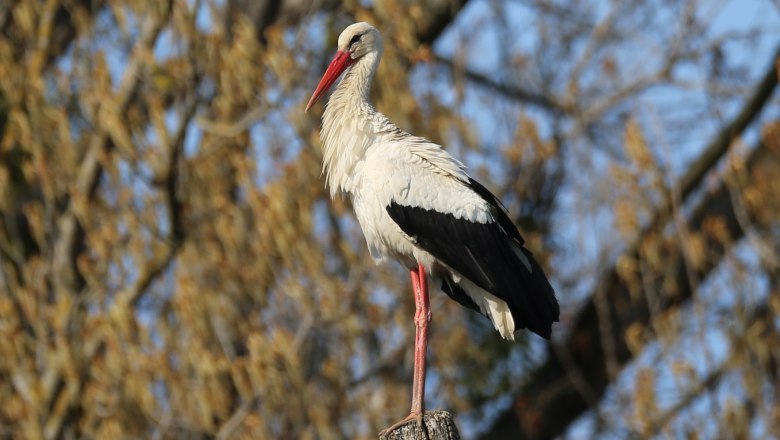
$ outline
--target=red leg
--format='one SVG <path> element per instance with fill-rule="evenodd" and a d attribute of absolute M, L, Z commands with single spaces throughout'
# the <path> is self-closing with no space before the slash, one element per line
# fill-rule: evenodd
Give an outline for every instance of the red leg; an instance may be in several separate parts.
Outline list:
<path fill-rule="evenodd" d="M 431 317 L 426 273 L 423 265 L 419 263 L 417 268 L 410 271 L 414 293 L 416 310 L 414 319 L 416 331 L 415 336 L 414 363 L 411 412 L 407 417 L 384 430 L 380 434 L 390 432 L 412 420 L 416 420 L 421 426 L 423 422 L 427 343 L 428 327 Z"/>
<path fill-rule="evenodd" d="M 428 327 L 431 317 L 427 284 L 427 279 L 424 267 L 420 264 L 416 270 L 411 270 L 411 276 L 414 289 L 416 310 L 414 319 L 416 329 L 414 359 L 414 372 L 413 387 L 411 411 L 410 415 L 418 416 L 422 414 L 424 410 L 424 400 Z"/>

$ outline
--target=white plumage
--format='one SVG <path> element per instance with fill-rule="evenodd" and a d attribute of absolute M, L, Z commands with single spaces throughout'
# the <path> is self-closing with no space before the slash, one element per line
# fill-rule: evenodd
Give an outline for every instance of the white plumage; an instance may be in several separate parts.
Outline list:
<path fill-rule="evenodd" d="M 368 32 L 360 39 L 365 43 L 375 41 L 375 49 L 366 53 L 348 70 L 328 101 L 324 114 L 321 136 L 323 144 L 323 169 L 331 195 L 336 196 L 340 191 L 349 195 L 353 202 L 354 211 L 364 233 L 371 256 L 379 264 L 391 257 L 411 269 L 421 262 L 432 276 L 434 284 L 438 284 L 439 271 L 431 254 L 415 245 L 414 240 L 402 231 L 385 209 L 393 199 L 400 204 L 419 207 L 453 215 L 457 218 L 480 223 L 494 220 L 491 206 L 467 186 L 469 178 L 462 163 L 454 158 L 440 146 L 420 137 L 413 136 L 401 130 L 373 107 L 369 100 L 370 83 L 381 58 L 382 50 L 381 38 L 375 28 L 365 23 L 356 23 L 347 28 L 339 37 L 339 49 L 348 49 L 349 37 L 356 33 Z M 488 316 L 504 338 L 514 340 L 514 321 L 506 303 L 473 284 L 460 282 L 483 313 Z M 462 275 L 449 268 L 460 280 Z"/>
<path fill-rule="evenodd" d="M 527 328 L 549 339 L 552 322 L 558 319 L 558 305 L 552 288 L 530 252 L 523 247 L 523 240 L 501 204 L 488 190 L 468 176 L 463 165 L 440 146 L 425 139 L 404 132 L 375 109 L 369 99 L 370 86 L 383 52 L 382 40 L 378 30 L 366 23 L 356 23 L 346 28 L 339 37 L 337 53 L 324 75 L 307 106 L 307 111 L 344 72 L 344 77 L 331 96 L 324 111 L 321 135 L 323 146 L 323 169 L 331 195 L 346 194 L 351 198 L 356 216 L 364 233 L 371 255 L 378 264 L 392 258 L 411 270 L 418 312 L 414 318 L 418 328 L 415 356 L 415 391 L 411 416 L 420 412 L 422 396 L 418 379 L 418 362 L 424 384 L 424 356 L 427 337 L 427 285 L 416 277 L 430 274 L 431 280 L 462 305 L 477 310 L 489 318 L 502 337 L 513 340 L 516 329 Z"/>

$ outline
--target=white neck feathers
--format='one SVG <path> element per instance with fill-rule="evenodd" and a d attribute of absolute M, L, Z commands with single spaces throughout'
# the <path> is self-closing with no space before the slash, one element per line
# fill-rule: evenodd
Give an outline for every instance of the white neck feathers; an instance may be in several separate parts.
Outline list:
<path fill-rule="evenodd" d="M 382 54 L 376 52 L 370 52 L 361 57 L 349 68 L 329 99 L 323 115 L 321 135 L 323 148 L 323 171 L 326 175 L 326 181 L 332 197 L 340 190 L 349 192 L 352 188 L 352 172 L 356 163 L 363 158 L 365 152 L 375 139 L 376 130 L 375 125 L 377 113 L 369 99 L 371 84 Z"/>

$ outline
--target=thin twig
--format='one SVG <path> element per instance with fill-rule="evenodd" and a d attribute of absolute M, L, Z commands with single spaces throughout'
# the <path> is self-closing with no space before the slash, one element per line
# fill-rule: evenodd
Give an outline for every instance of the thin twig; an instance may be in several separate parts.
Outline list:
<path fill-rule="evenodd" d="M 534 91 L 512 84 L 505 84 L 499 83 L 482 74 L 469 70 L 459 68 L 455 61 L 443 57 L 438 55 L 434 55 L 434 59 L 439 63 L 444 65 L 455 71 L 462 71 L 465 78 L 475 84 L 481 86 L 498 93 L 504 97 L 528 104 L 536 106 L 546 110 L 564 114 L 573 112 L 571 108 L 541 93 Z"/>
<path fill-rule="evenodd" d="M 254 396 L 242 403 L 219 429 L 216 435 L 216 439 L 223 440 L 230 438 L 233 433 L 250 413 L 253 407 L 257 405 L 259 401 L 259 395 L 255 394 Z"/>
<path fill-rule="evenodd" d="M 204 117 L 200 117 L 196 118 L 196 122 L 200 128 L 209 133 L 224 137 L 234 137 L 246 131 L 264 115 L 267 109 L 263 106 L 256 106 L 248 111 L 235 122 L 229 123 L 214 121 L 208 119 Z"/>

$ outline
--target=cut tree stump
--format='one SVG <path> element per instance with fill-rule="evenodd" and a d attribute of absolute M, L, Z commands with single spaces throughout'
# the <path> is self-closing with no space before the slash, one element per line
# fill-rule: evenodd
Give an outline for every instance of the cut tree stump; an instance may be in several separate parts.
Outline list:
<path fill-rule="evenodd" d="M 444 410 L 436 410 L 424 412 L 424 422 L 425 428 L 420 427 L 416 420 L 411 420 L 391 431 L 379 436 L 379 440 L 459 440 L 460 436 L 454 421 L 452 414 Z"/>

